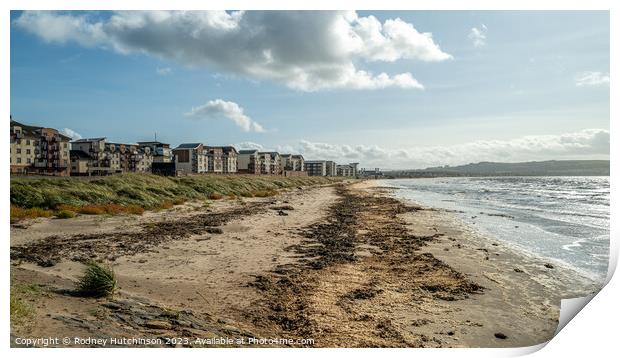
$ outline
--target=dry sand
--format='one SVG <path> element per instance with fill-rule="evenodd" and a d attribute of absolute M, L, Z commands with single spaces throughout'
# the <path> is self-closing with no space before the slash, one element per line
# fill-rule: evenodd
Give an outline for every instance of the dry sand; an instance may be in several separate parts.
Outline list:
<path fill-rule="evenodd" d="M 43 292 L 30 300 L 36 311 L 29 324 L 12 325 L 12 337 L 76 336 L 89 337 L 188 337 L 179 345 L 189 345 L 196 338 L 225 337 L 255 337 L 310 338 L 315 340 L 291 346 L 479 347 L 533 345 L 550 339 L 557 325 L 559 298 L 583 293 L 571 291 L 569 276 L 481 237 L 448 214 L 404 204 L 389 198 L 371 180 L 347 186 L 328 186 L 290 190 L 272 198 L 217 201 L 205 208 L 202 203 L 191 203 L 160 212 L 134 216 L 105 217 L 81 216 L 71 219 L 38 219 L 11 228 L 12 284 L 37 284 Z M 107 262 L 117 274 L 120 290 L 113 298 L 93 299 L 73 296 L 71 292 L 84 267 L 82 263 L 90 258 Z M 496 338 L 495 333 L 503 333 L 507 339 Z"/>

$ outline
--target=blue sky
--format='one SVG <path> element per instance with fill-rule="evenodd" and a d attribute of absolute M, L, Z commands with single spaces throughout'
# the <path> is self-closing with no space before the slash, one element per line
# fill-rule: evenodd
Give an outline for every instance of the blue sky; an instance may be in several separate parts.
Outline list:
<path fill-rule="evenodd" d="M 236 144 L 303 153 L 307 159 L 333 159 L 341 162 L 358 161 L 363 165 L 390 168 L 411 168 L 489 160 L 504 161 L 609 158 L 609 16 L 608 12 L 416 11 L 361 11 L 356 14 L 312 13 L 259 16 L 248 14 L 185 17 L 103 13 L 11 13 L 11 115 L 21 122 L 74 131 L 83 137 L 105 136 L 114 141 L 133 142 L 156 138 L 174 144 L 198 141 L 211 145 Z M 337 44 L 322 31 L 333 24 L 353 28 L 358 36 L 354 52 L 347 43 Z M 381 25 L 379 46 L 366 36 L 369 15 Z M 384 71 L 390 77 L 382 84 L 375 76 L 366 82 L 346 71 L 350 68 L 377 76 Z M 268 25 L 274 31 L 269 36 L 248 38 L 248 33 Z M 411 76 L 398 83 L 395 76 L 406 73 Z M 432 32 L 431 43 L 418 34 Z M 390 30 L 387 21 L 400 25 Z M 255 60 L 257 52 L 267 59 Z"/>

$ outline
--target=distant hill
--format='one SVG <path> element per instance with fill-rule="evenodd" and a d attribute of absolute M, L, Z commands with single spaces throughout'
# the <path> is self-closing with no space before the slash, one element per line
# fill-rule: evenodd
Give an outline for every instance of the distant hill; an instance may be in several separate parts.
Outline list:
<path fill-rule="evenodd" d="M 610 160 L 553 160 L 551 161 L 508 163 L 483 162 L 451 167 L 452 166 L 437 167 L 415 170 L 406 170 L 384 171 L 385 177 L 433 177 L 456 176 L 608 176 L 610 173 Z"/>

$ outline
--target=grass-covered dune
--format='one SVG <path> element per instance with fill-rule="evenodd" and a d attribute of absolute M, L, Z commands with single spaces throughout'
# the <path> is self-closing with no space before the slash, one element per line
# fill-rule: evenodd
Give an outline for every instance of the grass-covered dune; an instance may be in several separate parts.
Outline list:
<path fill-rule="evenodd" d="M 149 174 L 132 173 L 102 177 L 31 178 L 27 177 L 11 177 L 10 199 L 12 220 L 27 217 L 48 216 L 71 217 L 76 212 L 86 214 L 111 214 L 121 212 L 140 213 L 146 209 L 166 208 L 190 200 L 220 199 L 224 197 L 262 197 L 274 195 L 278 190 L 297 187 L 331 183 L 342 179 L 325 177 L 296 177 L 237 175 L 196 175 L 181 177 L 166 177 Z"/>

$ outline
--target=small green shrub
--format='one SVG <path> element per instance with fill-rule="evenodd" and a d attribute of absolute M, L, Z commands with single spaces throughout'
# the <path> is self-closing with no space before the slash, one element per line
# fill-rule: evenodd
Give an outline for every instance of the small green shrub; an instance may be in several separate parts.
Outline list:
<path fill-rule="evenodd" d="M 111 268 L 105 267 L 95 262 L 91 261 L 87 265 L 84 276 L 80 280 L 77 285 L 76 290 L 80 295 L 87 297 L 104 297 L 113 295 L 117 284 L 115 275 Z"/>

